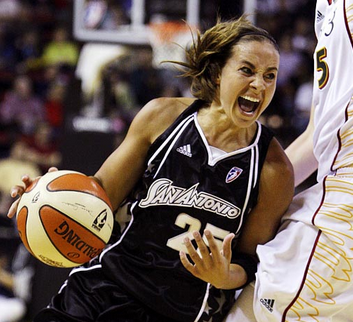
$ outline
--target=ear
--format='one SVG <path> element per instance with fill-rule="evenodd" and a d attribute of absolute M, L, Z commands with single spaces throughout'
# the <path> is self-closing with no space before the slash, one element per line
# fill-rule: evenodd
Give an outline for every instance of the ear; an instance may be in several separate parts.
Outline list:
<path fill-rule="evenodd" d="M 215 81 L 215 82 L 218 86 L 220 83 L 221 77 L 222 76 L 218 75 Z"/>

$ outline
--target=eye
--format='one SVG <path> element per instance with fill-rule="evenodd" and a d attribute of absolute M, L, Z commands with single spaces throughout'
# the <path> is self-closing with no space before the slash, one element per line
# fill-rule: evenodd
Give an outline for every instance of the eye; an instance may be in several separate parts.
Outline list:
<path fill-rule="evenodd" d="M 240 71 L 241 71 L 246 74 L 248 75 L 252 75 L 253 73 L 253 72 L 250 68 L 246 67 L 242 67 L 241 69 L 240 67 Z"/>
<path fill-rule="evenodd" d="M 270 74 L 266 74 L 265 77 L 267 80 L 274 80 L 276 77 L 277 76 L 273 73 L 268 73 Z"/>

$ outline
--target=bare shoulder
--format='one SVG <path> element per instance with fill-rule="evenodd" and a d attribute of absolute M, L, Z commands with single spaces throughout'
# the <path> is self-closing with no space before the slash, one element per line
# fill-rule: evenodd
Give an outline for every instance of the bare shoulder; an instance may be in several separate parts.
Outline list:
<path fill-rule="evenodd" d="M 141 128 L 142 125 L 145 133 L 150 136 L 151 143 L 172 124 L 175 120 L 186 108 L 192 104 L 195 100 L 194 98 L 174 97 L 155 98 L 145 105 L 137 115 L 133 123 Z"/>
<path fill-rule="evenodd" d="M 270 169 L 268 170 L 273 170 L 277 172 L 279 176 L 280 175 L 284 172 L 283 174 L 287 173 L 287 175 L 293 176 L 293 168 L 291 163 L 284 150 L 276 138 L 273 138 L 270 144 L 267 154 L 265 162 L 265 166 L 266 166 Z"/>
<path fill-rule="evenodd" d="M 270 144 L 261 173 L 259 194 L 256 206 L 252 210 L 248 218 L 247 224 L 244 226 L 242 235 L 239 244 L 239 248 L 243 251 L 254 254 L 258 244 L 264 244 L 274 237 L 280 224 L 281 219 L 291 202 L 294 194 L 294 181 L 293 168 L 280 143 L 274 137 Z"/>
<path fill-rule="evenodd" d="M 291 200 L 294 193 L 294 174 L 293 167 L 284 150 L 276 138 L 273 138 L 270 144 L 265 161 L 262 172 L 263 178 L 267 185 L 272 188 L 269 190 L 273 193 L 280 193 L 284 199 Z"/>
<path fill-rule="evenodd" d="M 195 100 L 194 98 L 176 97 L 164 97 L 160 98 L 157 98 L 150 101 L 143 109 L 152 116 L 158 116 L 158 118 L 163 118 L 175 120 L 186 108 L 192 104 Z"/>

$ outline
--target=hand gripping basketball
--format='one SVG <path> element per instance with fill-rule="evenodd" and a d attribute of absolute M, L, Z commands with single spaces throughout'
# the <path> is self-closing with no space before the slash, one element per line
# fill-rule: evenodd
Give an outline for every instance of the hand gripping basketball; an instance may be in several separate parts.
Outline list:
<path fill-rule="evenodd" d="M 44 176 L 25 182 L 26 187 L 18 204 L 16 217 L 19 234 L 23 243 L 31 254 L 48 265 L 58 267 L 74 267 L 87 262 L 100 254 L 111 236 L 113 225 L 113 216 L 110 202 L 104 190 L 94 179 L 78 172 L 61 170 L 48 172 Z"/>

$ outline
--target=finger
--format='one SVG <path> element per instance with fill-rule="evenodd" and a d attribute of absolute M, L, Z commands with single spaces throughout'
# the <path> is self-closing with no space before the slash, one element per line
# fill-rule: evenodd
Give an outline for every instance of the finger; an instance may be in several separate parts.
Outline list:
<path fill-rule="evenodd" d="M 30 185 L 31 181 L 28 175 L 24 175 L 21 179 L 25 185 L 26 187 L 18 185 L 15 186 L 11 189 L 10 194 L 11 197 L 14 198 L 18 196 L 22 196 L 28 186 Z M 12 218 L 16 215 L 17 209 L 20 199 L 19 197 L 17 200 L 13 202 L 8 211 L 7 216 L 7 217 Z"/>
<path fill-rule="evenodd" d="M 181 251 L 180 250 L 179 255 L 180 259 L 183 265 L 190 273 L 194 274 L 194 266 L 188 259 L 185 252 Z"/>
<path fill-rule="evenodd" d="M 212 231 L 206 230 L 205 229 L 204 234 L 206 237 L 208 244 L 210 250 L 212 255 L 213 260 L 217 261 L 221 260 L 221 249 L 218 247 L 215 239 L 211 232 Z"/>
<path fill-rule="evenodd" d="M 226 236 L 223 242 L 223 248 L 222 246 L 223 255 L 229 262 L 231 261 L 232 253 L 232 240 L 233 240 L 235 236 L 234 233 L 231 233 Z"/>
<path fill-rule="evenodd" d="M 7 212 L 7 217 L 12 218 L 16 215 L 17 210 L 19 202 L 20 199 L 18 199 L 14 202 L 13 202 L 9 209 L 8 214 Z"/>
<path fill-rule="evenodd" d="M 24 190 L 28 188 L 28 187 L 33 184 L 32 183 L 39 179 L 41 177 L 38 177 L 34 179 L 32 179 L 29 175 L 25 174 L 26 175 L 23 175 L 21 179 L 22 181 L 25 185 L 25 186 Z"/>
<path fill-rule="evenodd" d="M 50 167 L 48 170 L 48 172 L 51 172 L 58 171 L 58 168 L 54 167 Z"/>
<path fill-rule="evenodd" d="M 23 175 L 21 179 L 22 181 L 25 185 L 27 187 L 32 183 L 32 179 L 27 175 Z"/>
<path fill-rule="evenodd" d="M 190 257 L 193 263 L 200 267 L 202 264 L 202 260 L 199 255 L 198 253 L 191 242 L 191 240 L 187 237 L 185 238 L 184 239 L 184 246 L 185 246 Z"/>
<path fill-rule="evenodd" d="M 195 231 L 194 233 L 193 231 L 193 236 L 197 244 L 198 248 L 198 254 L 200 254 L 204 265 L 207 267 L 208 267 L 211 265 L 212 259 L 210 252 L 205 242 L 201 236 L 199 232 Z"/>
<path fill-rule="evenodd" d="M 11 197 L 14 198 L 19 195 L 21 196 L 24 192 L 25 191 L 25 187 L 17 185 L 13 187 L 10 192 Z"/>

